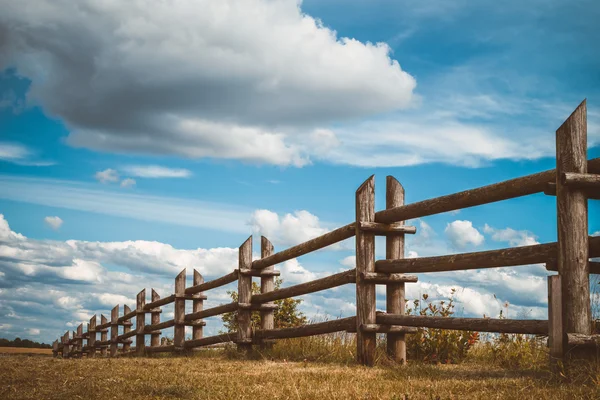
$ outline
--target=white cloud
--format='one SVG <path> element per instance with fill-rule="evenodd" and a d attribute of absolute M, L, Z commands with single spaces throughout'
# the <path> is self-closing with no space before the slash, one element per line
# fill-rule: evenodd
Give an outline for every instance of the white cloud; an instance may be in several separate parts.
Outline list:
<path fill-rule="evenodd" d="M 597 232 L 595 232 L 590 236 L 600 236 L 600 231 L 595 231 Z"/>
<path fill-rule="evenodd" d="M 407 258 L 418 258 L 419 256 L 419 254 L 415 251 L 408 251 L 408 253 L 406 257 Z"/>
<path fill-rule="evenodd" d="M 135 304 L 136 300 L 132 298 L 129 298 L 123 295 L 110 293 L 103 293 L 96 295 L 100 303 L 108 307 L 113 307 L 118 304 L 122 305 L 127 304 Z"/>
<path fill-rule="evenodd" d="M 354 255 L 350 256 L 348 256 L 341 260 L 340 259 L 340 264 L 348 268 L 355 268 L 356 266 L 356 256 Z"/>
<path fill-rule="evenodd" d="M 24 166 L 51 166 L 56 164 L 51 161 L 38 160 L 35 156 L 35 152 L 24 145 L 18 143 L 0 142 L 0 161 L 5 161 Z"/>
<path fill-rule="evenodd" d="M 29 328 L 28 330 L 27 328 L 27 333 L 30 335 L 36 336 L 40 335 L 41 332 L 40 329 L 34 328 Z"/>
<path fill-rule="evenodd" d="M 185 0 L 148 7 L 142 2 L 53 1 L 35 0 L 27 7 L 3 0 L 0 27 L 6 36 L 2 43 L 2 66 L 8 64 L 32 81 L 28 99 L 41 104 L 48 113 L 62 118 L 71 132 L 67 141 L 72 145 L 111 151 L 174 154 L 187 157 L 231 158 L 251 162 L 301 166 L 307 163 L 312 153 L 322 148 L 312 142 L 336 146 L 333 133 L 322 134 L 330 123 L 399 109 L 412 103 L 415 79 L 402 70 L 398 62 L 390 58 L 390 48 L 384 43 L 365 43 L 349 38 L 338 38 L 336 32 L 301 11 L 299 1 L 233 0 Z M 86 101 L 90 92 L 94 92 L 94 102 Z M 78 53 L 77 61 L 64 55 Z"/>
<path fill-rule="evenodd" d="M 291 246 L 301 243 L 328 232 L 329 230 L 321 226 L 320 222 L 318 217 L 305 210 L 296 211 L 292 214 L 288 213 L 281 217 L 276 213 L 265 209 L 261 209 L 254 212 L 249 223 L 254 233 L 262 235 L 268 238 L 275 244 L 279 244 Z"/>
<path fill-rule="evenodd" d="M 463 249 L 468 245 L 478 246 L 484 243 L 484 237 L 477 229 L 473 227 L 471 221 L 463 220 L 456 220 L 446 225 L 445 233 L 448 239 L 454 248 Z"/>
<path fill-rule="evenodd" d="M 111 183 L 118 182 L 119 180 L 119 175 L 117 171 L 113 169 L 108 168 L 107 170 L 101 171 L 96 172 L 95 177 L 99 182 L 104 183 Z"/>
<path fill-rule="evenodd" d="M 44 222 L 51 228 L 54 230 L 58 230 L 62 225 L 63 221 L 60 217 L 56 216 L 48 216 L 44 218 Z"/>
<path fill-rule="evenodd" d="M 136 181 L 134 179 L 130 178 L 127 178 L 122 180 L 120 186 L 124 188 L 128 188 L 132 187 L 136 185 Z"/>
<path fill-rule="evenodd" d="M 6 331 L 12 328 L 12 325 L 10 324 L 0 324 L 0 331 L 4 330 L 5 331 Z"/>
<path fill-rule="evenodd" d="M 524 246 L 539 244 L 536 236 L 532 233 L 528 231 L 524 230 L 515 230 L 509 227 L 502 229 L 496 229 L 492 227 L 485 223 L 484 229 L 484 233 L 490 235 L 494 241 L 505 242 L 509 243 L 509 245 L 513 247 Z"/>
<path fill-rule="evenodd" d="M 190 171 L 186 169 L 172 168 L 156 165 L 131 165 L 123 168 L 124 171 L 131 175 L 136 177 L 147 178 L 187 178 L 193 175 Z"/>
<path fill-rule="evenodd" d="M 279 265 L 279 268 L 281 272 L 281 277 L 286 284 L 286 285 L 290 285 L 308 282 L 317 279 L 319 275 L 306 269 L 295 259 L 291 259 Z"/>

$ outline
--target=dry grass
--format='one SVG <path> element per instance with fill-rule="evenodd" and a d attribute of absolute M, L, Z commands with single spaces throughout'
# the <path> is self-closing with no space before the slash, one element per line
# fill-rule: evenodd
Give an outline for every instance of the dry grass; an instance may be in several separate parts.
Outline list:
<path fill-rule="evenodd" d="M 0 399 L 273 399 L 491 399 L 585 399 L 600 398 L 600 386 L 592 384 L 557 383 L 545 372 L 505 370 L 488 364 L 466 363 L 458 365 L 432 365 L 413 364 L 406 367 L 377 367 L 371 368 L 333 363 L 267 361 L 263 360 L 233 360 L 214 353 L 201 352 L 192 356 L 148 358 L 86 359 L 60 359 L 15 355 L 4 355 L 0 364 Z"/>
<path fill-rule="evenodd" d="M 0 354 L 31 354 L 48 355 L 52 355 L 52 349 L 30 348 L 8 347 L 0 347 Z"/>

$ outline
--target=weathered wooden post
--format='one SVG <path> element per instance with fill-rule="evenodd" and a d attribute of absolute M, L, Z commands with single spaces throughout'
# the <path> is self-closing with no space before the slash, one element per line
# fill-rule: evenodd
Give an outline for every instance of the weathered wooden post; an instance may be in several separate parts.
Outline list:
<path fill-rule="evenodd" d="M 82 354 L 83 346 L 83 323 L 80 323 L 77 328 L 77 332 L 76 337 L 77 337 L 76 342 L 77 343 L 76 347 L 76 351 L 78 352 L 77 356 L 81 358 L 83 357 L 83 352 Z"/>
<path fill-rule="evenodd" d="M 567 342 L 567 334 L 564 328 L 562 300 L 561 275 L 555 275 L 553 276 L 548 276 L 548 312 L 549 334 L 549 346 L 551 367 L 555 370 L 560 369 L 560 364 L 564 358 Z"/>
<path fill-rule="evenodd" d="M 244 306 L 251 304 L 252 276 L 250 275 L 252 264 L 252 235 L 239 247 L 238 282 L 238 308 L 237 312 L 238 320 L 238 331 L 237 346 L 239 351 L 248 352 L 252 350 L 251 309 Z"/>
<path fill-rule="evenodd" d="M 361 230 L 359 222 L 374 222 L 375 216 L 375 203 L 374 176 L 370 176 L 356 191 L 356 294 L 357 316 L 356 320 L 357 326 L 357 361 L 362 365 L 373 366 L 376 348 L 376 332 L 372 331 L 368 332 L 363 330 L 363 325 L 376 324 L 376 292 L 374 283 L 365 281 L 363 277 L 364 273 L 375 273 L 375 238 L 374 233 Z"/>
<path fill-rule="evenodd" d="M 203 338 L 203 319 L 193 321 L 194 324 L 192 328 L 192 340 Z M 199 312 L 203 310 L 203 301 L 205 297 L 204 292 L 200 292 L 193 295 L 193 312 Z M 196 286 L 204 283 L 204 279 L 202 275 L 194 268 L 193 285 Z"/>
<path fill-rule="evenodd" d="M 95 347 L 96 337 L 96 333 L 97 317 L 95 314 L 90 320 L 88 330 L 88 357 L 93 358 L 95 357 L 96 353 Z"/>
<path fill-rule="evenodd" d="M 260 278 L 261 282 L 261 293 L 267 293 L 274 290 L 274 278 L 275 266 L 273 265 L 261 270 L 261 274 Z M 261 309 L 260 313 L 261 319 L 261 330 L 267 330 L 274 329 L 274 309 L 270 308 L 271 309 Z M 274 248 L 271 242 L 265 237 L 261 235 L 261 258 L 267 257 L 273 254 Z M 267 348 L 271 348 L 273 343 L 272 341 L 261 341 L 261 347 L 265 349 Z"/>
<path fill-rule="evenodd" d="M 405 315 L 405 282 L 391 283 L 386 284 L 386 309 L 387 313 Z M 390 333 L 387 333 L 387 352 L 390 357 L 401 364 L 406 363 L 406 345 L 404 333 Z M 404 205 L 405 193 L 403 186 L 392 176 L 387 176 L 386 183 L 386 209 L 392 208 Z M 404 258 L 405 250 L 405 237 L 404 233 L 386 235 L 386 259 L 400 259 Z M 404 225 L 404 220 L 398 224 Z"/>
<path fill-rule="evenodd" d="M 130 319 L 123 321 L 123 334 L 127 333 L 131 331 L 132 323 Z M 131 346 L 128 338 L 123 344 L 122 349 L 123 353 L 125 353 L 129 351 Z M 128 305 L 124 305 L 124 315 L 128 315 L 131 311 L 130 307 Z"/>
<path fill-rule="evenodd" d="M 175 279 L 175 290 L 174 313 L 174 347 L 175 351 L 184 351 L 185 333 L 185 297 L 186 275 L 186 271 L 184 268 L 177 276 Z"/>
<path fill-rule="evenodd" d="M 562 178 L 563 174 L 568 172 L 587 173 L 587 118 L 586 101 L 584 100 L 556 132 L 556 190 L 558 229 L 558 269 L 561 276 L 562 287 L 563 317 L 567 333 L 591 334 L 591 313 L 588 256 L 588 221 L 587 198 L 585 192 L 580 188 L 565 185 Z"/>
<path fill-rule="evenodd" d="M 116 357 L 118 350 L 118 328 L 119 330 L 118 319 L 119 305 L 116 305 L 111 311 L 110 336 L 111 334 L 110 349 L 110 357 Z"/>
<path fill-rule="evenodd" d="M 52 349 L 53 357 L 57 357 L 58 353 L 58 340 L 55 340 L 52 344 Z"/>
<path fill-rule="evenodd" d="M 108 332 L 107 328 L 103 328 L 101 331 L 101 341 L 105 343 L 108 339 Z M 104 344 L 101 348 L 101 356 L 106 357 L 107 355 L 107 348 Z M 102 314 L 101 315 L 101 325 L 105 325 L 108 321 L 106 317 Z"/>
<path fill-rule="evenodd" d="M 159 346 L 160 344 L 160 331 L 156 331 L 156 332 L 151 334 L 151 346 Z M 151 325 L 154 325 L 160 323 L 160 312 L 152 312 L 151 315 Z M 158 301 L 160 298 L 159 294 L 153 289 L 151 289 L 151 298 L 152 302 Z"/>
<path fill-rule="evenodd" d="M 146 293 L 144 289 L 138 293 L 136 297 L 136 354 L 139 356 L 144 356 L 145 352 L 145 313 L 144 309 L 146 298 Z"/>
<path fill-rule="evenodd" d="M 63 358 L 68 358 L 70 355 L 69 334 L 69 331 L 65 331 L 67 332 L 63 335 Z"/>

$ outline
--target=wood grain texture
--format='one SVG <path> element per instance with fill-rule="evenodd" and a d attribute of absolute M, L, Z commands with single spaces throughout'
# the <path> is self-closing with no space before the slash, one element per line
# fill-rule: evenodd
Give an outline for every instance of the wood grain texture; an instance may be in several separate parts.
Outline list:
<path fill-rule="evenodd" d="M 386 286 L 386 310 L 388 313 L 405 315 L 405 286 L 404 282 L 400 281 L 396 283 L 389 282 Z M 406 363 L 406 351 L 405 332 L 391 332 L 387 334 L 387 341 L 386 348 L 388 356 L 392 359 L 401 364 Z M 386 209 L 390 209 L 404 205 L 405 193 L 403 186 L 392 176 L 386 176 Z M 404 235 L 386 236 L 386 259 L 404 259 L 405 249 L 405 239 Z M 396 223 L 402 226 L 404 225 L 404 220 Z M 409 275 L 398 275 L 402 277 Z"/>
<path fill-rule="evenodd" d="M 124 305 L 124 315 L 128 318 L 122 322 L 130 322 L 129 320 L 135 316 L 135 310 L 132 312 L 128 305 Z M 126 335 L 131 332 L 131 324 L 125 324 L 123 330 L 123 334 Z M 131 347 L 130 344 L 124 344 L 122 350 L 123 354 L 125 352 L 129 352 Z M 129 335 L 125 338 L 130 337 Z"/>
<path fill-rule="evenodd" d="M 88 330 L 89 335 L 88 336 L 88 346 L 89 348 L 88 353 L 88 357 L 93 358 L 96 356 L 96 351 L 95 347 L 96 337 L 97 336 L 96 331 L 97 319 L 97 315 L 93 315 L 90 319 Z"/>
<path fill-rule="evenodd" d="M 490 203 L 542 192 L 547 189 L 547 183 L 556 181 L 556 170 L 554 169 L 538 173 L 457 193 L 426 200 L 376 212 L 375 222 L 389 223 L 417 218 Z M 600 158 L 588 160 L 588 172 L 600 173 Z"/>
<path fill-rule="evenodd" d="M 175 351 L 181 351 L 184 349 L 185 333 L 185 298 L 179 296 L 185 295 L 186 277 L 186 271 L 184 268 L 177 276 L 175 279 L 175 293 L 176 297 L 174 307 L 174 339 L 173 343 L 175 347 Z"/>
<path fill-rule="evenodd" d="M 418 277 L 415 275 L 410 275 L 395 273 L 379 273 L 376 272 L 372 273 L 361 273 L 363 280 L 373 283 L 378 284 L 383 284 L 390 285 L 388 284 L 410 283 L 414 283 L 418 282 Z"/>
<path fill-rule="evenodd" d="M 376 319 L 378 324 L 409 326 L 429 328 L 457 330 L 465 330 L 486 332 L 535 334 L 548 335 L 548 320 L 523 320 L 480 318 L 464 318 L 421 316 L 378 313 Z"/>
<path fill-rule="evenodd" d="M 594 347 L 596 351 L 600 348 L 600 335 L 598 334 L 587 335 L 574 333 L 567 334 L 567 339 L 569 347 L 575 346 L 588 347 Z"/>
<path fill-rule="evenodd" d="M 355 232 L 355 224 L 352 223 L 305 242 L 269 256 L 255 261 L 251 264 L 253 269 L 263 269 L 269 266 L 281 263 L 288 260 L 301 256 L 320 249 L 326 247 L 354 236 Z"/>
<path fill-rule="evenodd" d="M 228 284 L 237 280 L 238 278 L 238 271 L 236 268 L 234 271 L 224 276 L 211 281 L 205 282 L 203 284 L 197 285 L 187 288 L 186 287 L 185 294 L 193 294 L 198 293 L 219 287 Z"/>
<path fill-rule="evenodd" d="M 192 348 L 205 346 L 229 342 L 236 341 L 237 337 L 237 332 L 233 332 L 229 333 L 212 336 L 186 341 L 184 345 L 187 348 Z"/>
<path fill-rule="evenodd" d="M 270 330 L 275 328 L 274 320 L 274 309 L 260 310 L 261 326 L 261 330 Z M 274 283 L 274 275 L 264 275 L 260 277 L 261 285 L 261 294 L 269 293 L 273 291 L 275 286 Z M 265 258 L 271 256 L 274 252 L 274 245 L 265 237 L 261 235 L 261 258 Z M 275 266 L 271 265 L 264 268 L 261 272 L 274 272 Z M 272 348 L 272 343 L 261 341 L 261 348 Z"/>
<path fill-rule="evenodd" d="M 596 261 L 591 261 L 591 259 L 588 263 L 588 267 L 590 275 L 591 274 L 600 274 L 600 262 Z M 558 267 L 556 262 L 551 262 L 546 264 L 546 269 L 549 271 L 558 271 Z"/>
<path fill-rule="evenodd" d="M 152 302 L 144 305 L 144 310 L 149 310 L 163 306 L 174 302 L 176 297 L 175 293 L 161 299 L 160 297 L 156 298 L 152 297 Z"/>
<path fill-rule="evenodd" d="M 138 312 L 136 316 L 136 352 L 138 356 L 143 356 L 145 353 L 145 313 L 143 313 L 146 299 L 146 292 L 144 288 L 143 290 L 138 293 L 136 297 L 136 309 Z"/>
<path fill-rule="evenodd" d="M 256 334 L 257 339 L 276 339 L 302 337 L 312 336 L 317 335 L 342 331 L 346 331 L 352 327 L 350 326 L 356 326 L 356 317 L 349 317 L 319 323 L 303 325 L 304 326 L 257 331 Z"/>
<path fill-rule="evenodd" d="M 118 344 L 117 340 L 118 334 L 118 322 L 119 304 L 111 310 L 111 315 L 110 336 L 111 340 L 110 345 L 110 357 L 116 357 L 118 350 Z"/>
<path fill-rule="evenodd" d="M 377 235 L 391 236 L 405 234 L 415 234 L 417 230 L 415 226 L 406 226 L 403 221 L 389 224 L 374 222 L 365 222 L 363 221 L 359 223 L 360 230 L 364 231 L 371 232 Z M 388 176 L 388 178 L 393 178 Z"/>
<path fill-rule="evenodd" d="M 577 173 L 569 172 L 563 172 L 561 175 L 561 181 L 563 185 L 572 188 L 584 189 L 588 188 L 595 189 L 600 189 L 600 174 Z"/>
<path fill-rule="evenodd" d="M 199 312 L 203 310 L 203 303 L 206 296 L 201 292 L 200 292 L 193 295 L 195 299 L 193 301 L 193 312 Z M 203 328 L 204 324 L 201 324 L 202 320 L 195 320 L 198 324 L 193 326 L 192 330 L 192 339 L 201 339 L 203 336 Z M 196 286 L 200 285 L 204 283 L 204 279 L 200 272 L 194 269 L 193 281 L 193 285 Z"/>
<path fill-rule="evenodd" d="M 591 313 L 589 279 L 588 262 L 589 257 L 588 238 L 588 221 L 587 198 L 581 189 L 566 186 L 560 177 L 566 172 L 581 173 L 587 173 L 587 118 L 586 101 L 584 100 L 556 132 L 556 161 L 557 165 L 556 184 L 557 192 L 556 199 L 557 203 L 558 233 L 558 267 L 562 280 L 562 290 L 563 314 L 566 331 L 570 333 L 591 334 Z"/>
<path fill-rule="evenodd" d="M 562 303 L 561 275 L 555 275 L 553 276 L 548 276 L 548 307 L 549 341 L 550 362 L 552 367 L 556 369 L 561 361 L 563 361 L 566 347 L 567 336 L 563 320 Z"/>
<path fill-rule="evenodd" d="M 357 361 L 361 364 L 370 366 L 374 364 L 376 345 L 376 332 L 364 332 L 359 329 L 362 324 L 376 324 L 376 301 L 375 284 L 362 279 L 361 273 L 368 273 L 375 272 L 375 237 L 373 233 L 360 230 L 359 223 L 364 222 L 373 222 L 375 217 L 375 187 L 374 176 L 370 176 L 356 191 L 356 230 L 355 234 L 356 244 L 356 295 L 357 315 L 356 319 L 357 329 Z"/>
<path fill-rule="evenodd" d="M 375 262 L 377 272 L 388 273 L 411 273 L 440 272 L 464 270 L 492 268 L 523 265 L 549 262 L 558 258 L 558 248 L 556 242 L 550 243 L 494 250 L 442 256 L 392 260 L 380 260 Z M 590 257 L 600 256 L 600 237 L 589 237 L 589 253 Z"/>
<path fill-rule="evenodd" d="M 323 278 L 273 291 L 268 293 L 263 293 L 252 296 L 252 303 L 257 304 L 269 302 L 316 292 L 328 289 L 350 283 L 354 283 L 356 279 L 356 274 L 355 269 L 352 269 Z"/>
<path fill-rule="evenodd" d="M 238 350 L 246 352 L 250 351 L 252 347 L 251 343 L 245 343 L 252 339 L 251 324 L 251 310 L 245 310 L 239 309 L 237 313 L 238 331 Z M 251 303 L 252 293 L 252 277 L 248 275 L 241 275 L 240 273 L 238 280 L 238 303 Z M 239 247 L 239 260 L 238 269 L 243 270 L 250 269 L 252 265 L 252 235 Z"/>
<path fill-rule="evenodd" d="M 146 306 L 151 305 L 150 309 L 156 308 L 160 307 L 155 304 L 160 300 L 160 295 L 152 287 L 151 292 L 151 297 L 152 303 L 147 304 Z M 151 333 L 151 346 L 160 346 L 160 333 Z M 151 313 L 151 326 L 157 326 L 160 322 L 160 313 L 156 312 Z M 159 329 L 155 329 L 147 330 L 145 326 L 145 331 L 153 332 Z"/>
<path fill-rule="evenodd" d="M 108 340 L 108 332 L 104 327 L 102 328 L 97 327 L 97 329 L 101 331 L 101 336 L 100 341 L 104 341 Z M 108 322 L 107 318 L 102 314 L 101 315 L 101 326 L 105 326 Z M 101 356 L 106 357 L 107 355 L 107 348 L 102 346 L 101 351 Z"/>

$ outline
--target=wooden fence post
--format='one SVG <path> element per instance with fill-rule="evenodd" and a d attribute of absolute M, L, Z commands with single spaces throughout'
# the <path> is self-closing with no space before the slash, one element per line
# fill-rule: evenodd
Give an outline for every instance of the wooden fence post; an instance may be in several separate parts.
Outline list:
<path fill-rule="evenodd" d="M 186 275 L 186 269 L 183 269 L 177 276 L 175 279 L 175 290 L 174 313 L 174 347 L 175 351 L 184 351 L 185 333 L 185 297 Z"/>
<path fill-rule="evenodd" d="M 193 340 L 197 339 L 201 339 L 203 336 L 203 320 L 199 319 L 194 321 L 192 336 Z M 199 312 L 203 310 L 203 305 L 204 293 L 200 292 L 192 296 L 199 299 L 193 299 L 193 312 Z M 204 279 L 202 275 L 194 268 L 193 283 L 194 286 L 204 283 Z"/>
<path fill-rule="evenodd" d="M 267 272 L 268 274 L 260 277 L 261 283 L 261 293 L 267 293 L 274 290 L 274 275 L 270 274 L 275 271 L 275 266 L 273 265 L 263 269 L 261 273 Z M 261 322 L 261 330 L 267 330 L 274 329 L 274 310 L 272 309 L 260 310 Z M 274 253 L 274 248 L 271 242 L 265 237 L 261 235 L 261 258 L 268 257 Z M 261 348 L 267 349 L 272 347 L 272 341 L 264 342 L 266 341 L 261 341 Z"/>
<path fill-rule="evenodd" d="M 96 356 L 95 344 L 96 340 L 96 333 L 97 317 L 95 314 L 90 320 L 88 330 L 88 357 L 93 358 Z"/>
<path fill-rule="evenodd" d="M 144 309 L 146 298 L 146 293 L 144 289 L 138 293 L 136 297 L 136 354 L 139 356 L 144 356 L 145 352 L 145 313 Z"/>
<path fill-rule="evenodd" d="M 110 357 L 116 357 L 118 350 L 118 343 L 117 341 L 119 324 L 118 326 L 118 319 L 119 305 L 116 305 L 111 311 L 111 315 L 110 334 L 111 338 L 110 347 Z"/>
<path fill-rule="evenodd" d="M 399 283 L 388 283 L 386 286 L 386 309 L 387 313 L 405 315 L 405 282 Z M 401 364 L 406 363 L 406 345 L 404 333 L 387 333 L 387 352 L 390 357 Z M 392 208 L 404 205 L 405 192 L 403 187 L 393 176 L 387 176 L 386 183 L 386 209 Z M 404 258 L 405 250 L 405 237 L 404 233 L 390 235 L 389 233 L 386 237 L 386 259 L 400 259 Z M 399 224 L 404 225 L 404 221 L 400 221 Z"/>
<path fill-rule="evenodd" d="M 77 341 L 76 339 L 78 355 L 77 356 L 81 358 L 83 357 L 82 351 L 83 347 L 83 323 L 80 323 L 77 328 Z"/>
<path fill-rule="evenodd" d="M 252 235 L 239 247 L 239 262 L 238 267 L 239 271 L 238 282 L 238 304 L 244 304 L 246 305 L 251 303 L 252 277 L 249 273 L 252 265 Z M 252 350 L 252 344 L 251 309 L 238 307 L 237 313 L 238 319 L 238 335 L 237 346 L 239 351 L 248 352 Z"/>
<path fill-rule="evenodd" d="M 151 346 L 159 346 L 160 344 L 160 336 L 161 334 L 159 330 L 157 333 L 152 333 L 151 336 Z M 154 325 L 160 323 L 160 312 L 155 312 L 151 313 L 151 324 Z M 160 298 L 159 294 L 153 289 L 151 289 L 151 298 L 152 302 L 158 301 Z"/>
<path fill-rule="evenodd" d="M 63 336 L 63 358 L 68 358 L 70 355 L 69 334 L 69 331 L 67 331 Z"/>
<path fill-rule="evenodd" d="M 101 341 L 105 342 L 106 341 L 108 340 L 108 332 L 107 328 L 103 328 L 101 331 Z M 101 356 L 106 357 L 107 355 L 107 347 L 102 345 L 101 350 Z M 101 325 L 105 325 L 108 321 L 106 317 L 102 314 L 101 315 Z"/>
<path fill-rule="evenodd" d="M 567 334 L 564 328 L 562 299 L 561 278 L 560 274 L 552 276 L 548 276 L 548 311 L 550 362 L 552 368 L 556 371 L 559 367 L 564 358 L 567 341 Z"/>
<path fill-rule="evenodd" d="M 357 328 L 357 361 L 362 365 L 373 366 L 376 348 L 376 332 L 368 332 L 363 330 L 363 325 L 376 324 L 376 299 L 375 284 L 364 280 L 361 273 L 375 272 L 375 238 L 373 233 L 361 230 L 359 222 L 374 222 L 375 217 L 374 176 L 370 176 L 356 191 L 356 294 L 357 316 L 356 320 Z"/>
<path fill-rule="evenodd" d="M 124 320 L 123 323 L 123 334 L 127 333 L 131 331 L 132 323 L 130 319 L 128 320 Z M 129 351 L 131 346 L 130 343 L 124 343 L 122 347 L 123 354 Z M 128 314 L 132 311 L 128 305 L 124 305 L 124 315 Z M 129 341 L 129 339 L 126 340 Z"/>
<path fill-rule="evenodd" d="M 561 178 L 563 173 L 569 172 L 582 173 L 587 173 L 587 118 L 586 101 L 584 100 L 556 132 L 556 191 L 558 227 L 558 269 L 561 276 L 562 285 L 563 317 L 567 333 L 591 334 L 591 313 L 588 256 L 588 221 L 587 198 L 583 190 L 564 185 Z"/>

